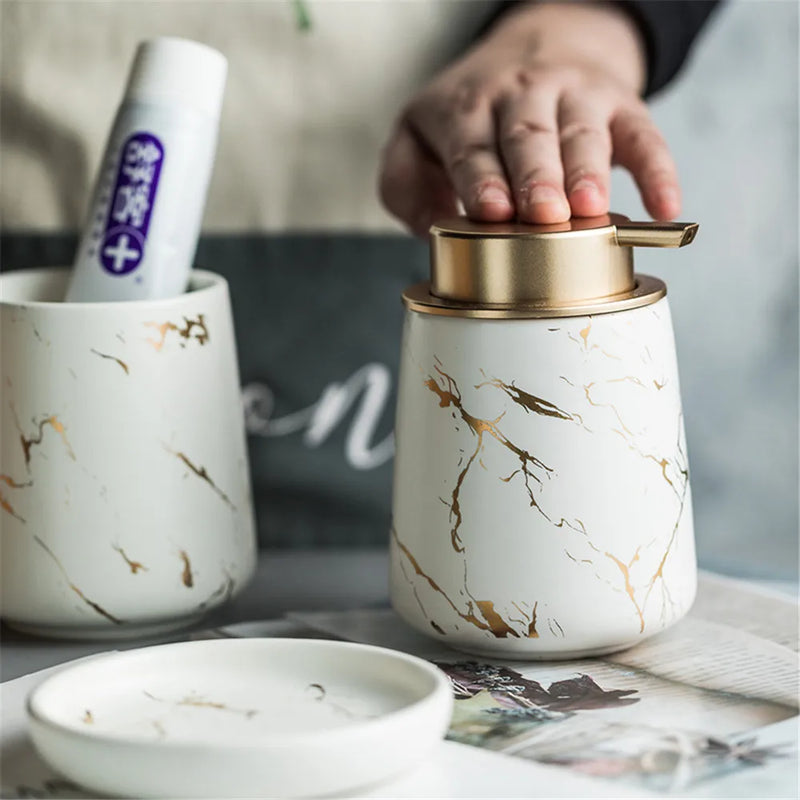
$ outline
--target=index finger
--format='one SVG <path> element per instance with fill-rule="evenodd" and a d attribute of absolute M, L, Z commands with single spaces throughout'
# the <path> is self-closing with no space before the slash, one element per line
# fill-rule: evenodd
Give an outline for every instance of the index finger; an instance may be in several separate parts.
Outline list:
<path fill-rule="evenodd" d="M 512 218 L 514 210 L 502 164 L 498 158 L 492 110 L 487 96 L 478 89 L 464 86 L 449 96 L 442 92 L 428 98 L 410 111 L 406 119 L 414 130 L 437 155 L 468 215 L 474 219 L 486 221 L 503 221 Z"/>

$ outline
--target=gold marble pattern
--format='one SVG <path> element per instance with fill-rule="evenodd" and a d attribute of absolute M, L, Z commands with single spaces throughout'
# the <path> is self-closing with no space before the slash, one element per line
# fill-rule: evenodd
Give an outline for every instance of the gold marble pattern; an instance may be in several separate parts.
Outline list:
<path fill-rule="evenodd" d="M 665 377 L 660 381 L 632 374 L 577 385 L 562 375 L 562 380 L 581 394 L 591 407 L 608 409 L 617 424 L 601 428 L 622 437 L 627 448 L 658 469 L 660 477 L 671 489 L 678 501 L 677 514 L 655 571 L 643 581 L 642 573 L 653 565 L 653 546 L 665 539 L 660 533 L 627 554 L 602 550 L 592 543 L 590 533 L 582 520 L 550 517 L 539 504 L 539 492 L 534 490 L 555 473 L 552 468 L 507 438 L 502 429 L 505 411 L 493 419 L 481 419 L 466 411 L 456 379 L 446 372 L 442 362 L 434 356 L 433 372 L 422 372 L 424 386 L 437 397 L 439 408 L 450 409 L 457 431 L 463 422 L 475 438 L 475 447 L 460 458 L 450 501 L 440 498 L 450 509 L 452 547 L 458 554 L 466 551 L 461 535 L 464 513 L 462 503 L 465 481 L 474 462 L 487 469 L 483 454 L 487 441 L 494 440 L 519 458 L 521 466 L 498 479 L 509 484 L 518 475 L 522 476 L 530 505 L 556 528 L 567 528 L 581 535 L 596 558 L 576 557 L 565 548 L 564 554 L 576 564 L 591 565 L 597 578 L 629 598 L 641 634 L 645 631 L 647 617 L 645 611 L 654 592 L 660 585 L 662 593 L 661 628 L 678 613 L 664 578 L 664 570 L 676 541 L 688 493 L 688 469 L 681 445 L 682 422 L 679 418 L 677 450 L 666 454 L 647 452 L 639 446 L 637 435 L 614 403 L 600 401 L 595 392 L 603 384 L 630 384 L 634 391 L 660 392 L 669 383 Z M 418 577 L 443 597 L 460 619 L 499 638 L 518 637 L 523 619 L 499 615 L 492 601 L 478 600 L 470 594 L 465 581 L 462 593 L 470 598 L 465 607 L 463 600 L 454 601 L 422 567 L 393 529 L 394 540 Z M 484 380 L 473 387 L 477 390 L 488 386 L 501 391 L 516 405 L 531 413 L 561 421 L 577 423 L 589 433 L 595 432 L 585 425 L 581 416 L 499 378 L 487 376 L 481 369 Z M 586 352 L 597 349 L 602 355 L 617 359 L 592 341 L 592 322 L 591 317 L 577 338 Z M 442 625 L 430 620 L 424 610 L 413 579 L 407 574 L 401 559 L 400 567 L 425 617 L 437 631 Z M 527 617 L 527 636 L 538 639 L 537 620 L 538 600 Z M 546 627 L 552 636 L 563 638 L 565 634 L 557 619 L 546 617 Z M 611 571 L 601 565 L 604 558 L 613 565 L 619 580 L 615 580 Z M 644 346 L 650 361 L 653 357 Z M 525 612 L 515 603 L 518 612 Z"/>
<path fill-rule="evenodd" d="M 23 524 L 27 521 L 19 514 L 15 511 L 10 502 L 0 490 L 0 508 Z M 24 483 L 20 483 L 14 480 L 9 476 L 4 474 L 0 476 L 0 482 L 5 483 L 10 489 L 18 489 L 27 488 L 33 485 L 33 480 Z"/>
<path fill-rule="evenodd" d="M 432 589 L 439 594 L 462 620 L 481 630 L 491 634 L 496 638 L 506 638 L 510 636 L 516 638 L 539 638 L 536 629 L 536 616 L 538 603 L 534 604 L 532 614 L 526 614 L 517 603 L 513 605 L 525 618 L 523 625 L 525 633 L 521 634 L 495 609 L 494 601 L 478 600 L 472 596 L 467 587 L 466 566 L 465 562 L 464 591 L 469 598 L 466 602 L 466 610 L 461 610 L 450 597 L 429 574 L 424 571 L 409 549 L 400 539 L 395 528 L 392 527 L 392 538 L 409 562 L 417 576 L 423 578 Z M 406 573 L 401 560 L 400 567 L 410 586 L 425 618 L 438 633 L 446 636 L 446 631 L 427 614 L 419 597 L 413 582 Z M 480 616 L 475 613 L 476 608 Z"/>
<path fill-rule="evenodd" d="M 478 389 L 488 385 L 501 389 L 517 404 L 524 408 L 526 412 L 533 412 L 545 416 L 553 417 L 564 420 L 571 420 L 576 419 L 573 415 L 564 411 L 551 402 L 535 396 L 515 386 L 514 382 L 508 384 L 495 378 L 476 385 L 474 388 Z"/>
<path fill-rule="evenodd" d="M 124 370 L 125 374 L 129 374 L 129 368 L 127 364 L 119 358 L 108 354 L 105 354 L 91 347 L 89 351 L 104 359 L 114 361 Z"/>
<path fill-rule="evenodd" d="M 114 550 L 119 553 L 130 569 L 131 573 L 135 575 L 142 571 L 148 571 L 148 568 L 144 566 L 141 562 L 130 559 L 122 548 L 113 544 L 112 546 Z"/>
<path fill-rule="evenodd" d="M 61 438 L 69 456 L 75 462 L 76 456 L 66 435 L 66 430 L 64 424 L 60 421 L 56 415 L 50 415 L 40 420 L 37 426 L 37 433 L 30 437 L 25 437 L 20 430 L 20 440 L 23 451 L 26 467 L 30 464 L 32 447 L 42 444 L 44 437 L 44 430 L 46 426 L 50 426 Z"/>
<path fill-rule="evenodd" d="M 669 622 L 668 608 L 672 610 L 674 616 L 675 605 L 663 574 L 664 568 L 675 542 L 684 511 L 689 488 L 689 475 L 687 467 L 675 462 L 642 453 L 632 445 L 633 450 L 647 460 L 651 460 L 661 467 L 663 477 L 675 493 L 678 500 L 678 507 L 675 520 L 663 553 L 652 576 L 644 583 L 635 582 L 631 574 L 634 565 L 641 564 L 640 557 L 642 547 L 648 548 L 657 540 L 654 539 L 646 545 L 637 547 L 631 559 L 626 561 L 609 552 L 603 554 L 617 566 L 623 580 L 622 590 L 629 598 L 639 621 L 640 633 L 644 633 L 646 626 L 645 612 L 652 592 L 656 584 L 660 581 L 662 596 L 662 605 L 660 621 L 663 627 Z M 666 467 L 671 464 L 682 478 L 682 486 L 680 491 L 666 473 Z M 686 458 L 680 441 L 682 426 L 680 418 L 678 427 L 679 437 L 676 447 L 679 458 L 685 464 Z M 565 554 L 574 562 L 596 566 L 592 559 L 578 559 L 565 549 Z M 598 552 L 590 540 L 586 543 Z M 595 576 L 602 580 L 601 576 L 595 571 Z M 644 591 L 644 598 L 638 600 Z M 621 435 L 620 430 L 615 432 Z"/>
<path fill-rule="evenodd" d="M 243 716 L 248 719 L 252 718 L 259 713 L 258 709 L 243 709 L 230 707 L 226 704 L 208 699 L 204 696 L 193 693 L 191 693 L 176 701 L 159 697 L 143 689 L 143 694 L 150 699 L 156 702 L 169 704 L 174 706 L 199 708 L 223 711 Z"/>
<path fill-rule="evenodd" d="M 588 354 L 592 351 L 596 350 L 608 359 L 621 360 L 619 356 L 608 352 L 602 348 L 597 344 L 589 344 L 589 337 L 592 331 L 593 322 L 592 317 L 588 317 L 587 325 L 579 331 L 579 338 L 575 337 L 572 333 L 567 333 L 568 338 L 580 345 L 582 351 Z"/>
<path fill-rule="evenodd" d="M 237 509 L 225 492 L 220 489 L 210 477 L 205 467 L 194 464 L 185 453 L 173 450 L 166 445 L 164 445 L 165 450 L 180 460 L 194 474 L 209 485 L 216 494 L 234 511 Z"/>
<path fill-rule="evenodd" d="M 33 539 L 48 555 L 61 573 L 68 586 L 83 602 L 97 613 L 116 625 L 123 625 L 125 621 L 116 617 L 90 598 L 85 595 L 82 590 L 73 583 L 59 558 L 53 552 L 38 535 L 34 535 Z"/>
<path fill-rule="evenodd" d="M 185 550 L 180 550 L 178 554 L 183 566 L 181 577 L 182 584 L 187 588 L 193 588 L 194 582 L 193 573 L 189 556 Z"/>
<path fill-rule="evenodd" d="M 184 322 L 182 326 L 170 321 L 160 322 L 144 322 L 145 327 L 156 329 L 159 338 L 147 338 L 146 342 L 158 352 L 162 350 L 166 342 L 167 337 L 170 332 L 175 332 L 182 341 L 180 343 L 183 348 L 188 341 L 195 341 L 201 346 L 205 345 L 210 339 L 208 327 L 203 314 L 198 314 L 196 319 L 191 319 L 187 317 L 183 317 Z"/>
<path fill-rule="evenodd" d="M 484 435 L 488 434 L 502 446 L 512 452 L 519 459 L 521 472 L 531 506 L 538 507 L 530 481 L 540 484 L 542 480 L 536 471 L 546 474 L 552 473 L 552 469 L 530 453 L 516 445 L 505 437 L 498 425 L 505 412 L 493 420 L 480 419 L 469 414 L 463 407 L 461 394 L 454 379 L 437 364 L 435 369 L 439 377 L 430 376 L 424 381 L 424 385 L 439 398 L 439 407 L 444 408 L 453 407 L 458 413 L 461 419 L 476 437 L 476 447 L 457 477 L 451 497 L 451 517 L 454 521 L 451 531 L 451 543 L 456 553 L 464 550 L 459 534 L 459 530 L 463 520 L 459 499 L 462 486 L 470 468 L 484 447 Z"/>
<path fill-rule="evenodd" d="M 634 589 L 631 583 L 630 574 L 630 568 L 639 560 L 640 547 L 638 547 L 635 552 L 631 560 L 626 563 L 607 551 L 604 555 L 613 561 L 618 567 L 624 578 L 624 588 L 635 608 L 640 622 L 640 633 L 644 632 L 645 622 L 642 609 L 637 602 Z"/>

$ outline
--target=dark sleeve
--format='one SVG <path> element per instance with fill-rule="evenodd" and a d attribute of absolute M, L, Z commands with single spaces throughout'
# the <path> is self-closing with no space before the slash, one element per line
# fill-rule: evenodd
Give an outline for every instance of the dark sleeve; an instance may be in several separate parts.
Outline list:
<path fill-rule="evenodd" d="M 650 96 L 664 87 L 675 77 L 686 60 L 695 39 L 716 7 L 720 4 L 720 0 L 619 0 L 619 4 L 630 14 L 641 32 L 647 53 L 648 73 L 644 96 Z"/>

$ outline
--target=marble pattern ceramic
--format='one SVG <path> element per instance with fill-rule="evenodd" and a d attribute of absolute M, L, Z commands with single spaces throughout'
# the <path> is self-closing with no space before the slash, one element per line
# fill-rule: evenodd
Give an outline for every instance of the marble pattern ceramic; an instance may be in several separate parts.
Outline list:
<path fill-rule="evenodd" d="M 456 647 L 481 653 L 533 658 L 564 657 L 621 649 L 666 628 L 687 613 L 695 594 L 696 572 L 688 466 L 671 321 L 666 298 L 652 305 L 624 312 L 578 318 L 502 320 L 452 318 L 408 312 L 398 408 L 393 530 L 391 537 L 391 591 L 394 608 L 415 627 Z"/>
<path fill-rule="evenodd" d="M 66 270 L 30 270 L 3 275 L 0 320 L 2 343 L 2 445 L 0 449 L 0 531 L 2 538 L 2 609 L 7 623 L 46 635 L 123 636 L 172 627 L 199 616 L 226 600 L 246 582 L 255 567 L 255 536 L 232 321 L 226 281 L 210 273 L 195 272 L 194 290 L 170 300 L 123 303 L 70 304 L 58 302 L 66 285 Z"/>

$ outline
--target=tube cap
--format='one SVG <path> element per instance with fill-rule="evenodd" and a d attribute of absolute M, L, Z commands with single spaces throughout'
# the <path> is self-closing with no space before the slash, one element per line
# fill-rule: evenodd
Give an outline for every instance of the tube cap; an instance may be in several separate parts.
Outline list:
<path fill-rule="evenodd" d="M 204 44 L 180 38 L 162 37 L 140 43 L 131 70 L 124 99 L 172 104 L 195 109 L 216 119 L 220 116 L 227 71 L 227 60 L 220 52 Z"/>

